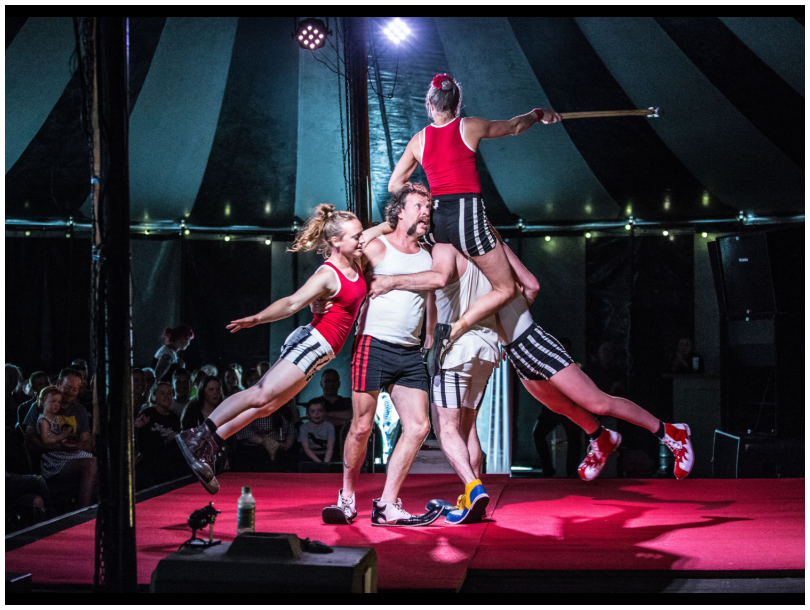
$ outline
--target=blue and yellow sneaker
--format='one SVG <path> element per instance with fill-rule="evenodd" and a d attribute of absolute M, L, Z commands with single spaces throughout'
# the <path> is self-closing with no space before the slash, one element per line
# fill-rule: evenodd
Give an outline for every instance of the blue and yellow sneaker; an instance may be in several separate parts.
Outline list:
<path fill-rule="evenodd" d="M 489 500 L 489 497 L 484 488 L 480 479 L 476 479 L 467 485 L 465 489 L 465 493 L 459 497 L 456 509 L 449 512 L 444 523 L 453 525 L 467 523 L 476 523 L 481 521 L 484 517 Z"/>

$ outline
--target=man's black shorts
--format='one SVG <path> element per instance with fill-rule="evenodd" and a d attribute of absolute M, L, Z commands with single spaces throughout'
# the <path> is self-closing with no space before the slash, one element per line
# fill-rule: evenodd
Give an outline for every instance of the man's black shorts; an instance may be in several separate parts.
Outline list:
<path fill-rule="evenodd" d="M 352 361 L 352 390 L 359 392 L 372 392 L 387 388 L 391 385 L 396 385 L 420 389 L 427 392 L 430 386 L 427 371 L 421 357 L 420 346 L 402 346 L 381 341 L 368 335 L 359 335 L 355 338 Z"/>

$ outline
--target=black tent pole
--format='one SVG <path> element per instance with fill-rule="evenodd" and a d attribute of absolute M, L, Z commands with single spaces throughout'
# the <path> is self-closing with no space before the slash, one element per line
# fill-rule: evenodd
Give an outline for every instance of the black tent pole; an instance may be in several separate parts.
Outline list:
<path fill-rule="evenodd" d="M 128 19 L 120 18 L 94 18 L 95 66 L 93 91 L 94 223 L 94 265 L 93 332 L 96 376 L 95 399 L 98 403 L 99 422 L 97 443 L 99 498 L 96 526 L 96 558 L 94 586 L 98 592 L 135 592 L 137 588 L 137 558 L 135 542 L 135 511 L 133 418 L 130 373 L 131 362 L 130 263 L 129 234 L 128 111 Z"/>
<path fill-rule="evenodd" d="M 350 199 L 354 204 L 354 212 L 365 228 L 371 224 L 370 190 L 370 148 L 367 76 L 368 78 L 367 17 L 346 17 L 345 22 L 345 59 L 347 82 L 349 90 L 350 138 L 350 150 L 351 168 L 350 187 L 353 193 Z"/>

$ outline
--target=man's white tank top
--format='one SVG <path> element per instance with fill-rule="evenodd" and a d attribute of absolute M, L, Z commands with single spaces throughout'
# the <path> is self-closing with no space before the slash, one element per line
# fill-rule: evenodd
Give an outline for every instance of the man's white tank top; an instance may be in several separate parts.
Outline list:
<path fill-rule="evenodd" d="M 504 333 L 500 338 L 502 343 L 505 345 L 512 343 L 526 331 L 533 324 L 533 319 L 529 311 L 529 306 L 523 294 L 519 294 L 514 300 L 499 311 L 497 315 Z"/>
<path fill-rule="evenodd" d="M 447 284 L 444 288 L 436 290 L 437 322 L 451 325 L 460 318 L 476 300 L 492 291 L 492 285 L 473 261 L 468 259 L 467 268 L 458 281 Z M 497 363 L 501 360 L 495 317 L 491 316 L 472 326 L 452 344 L 445 353 L 441 368 L 448 369 L 469 362 L 474 358 Z"/>
<path fill-rule="evenodd" d="M 420 336 L 428 291 L 392 290 L 384 295 L 367 299 L 358 317 L 357 335 L 365 334 L 382 341 L 399 345 L 411 346 L 420 344 Z M 430 270 L 432 266 L 432 258 L 428 252 L 420 246 L 420 252 L 412 254 L 402 253 L 391 245 L 385 236 L 378 237 L 386 247 L 386 255 L 380 263 L 373 268 L 374 275 L 399 275 L 412 274 Z"/>

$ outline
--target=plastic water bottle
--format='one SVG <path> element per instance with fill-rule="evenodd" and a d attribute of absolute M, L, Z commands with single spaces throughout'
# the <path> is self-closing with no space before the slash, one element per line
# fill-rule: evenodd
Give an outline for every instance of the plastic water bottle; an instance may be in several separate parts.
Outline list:
<path fill-rule="evenodd" d="M 251 532 L 255 531 L 255 500 L 252 495 L 252 487 L 243 487 L 241 496 L 239 496 L 237 514 L 237 535 L 247 532 Z"/>

